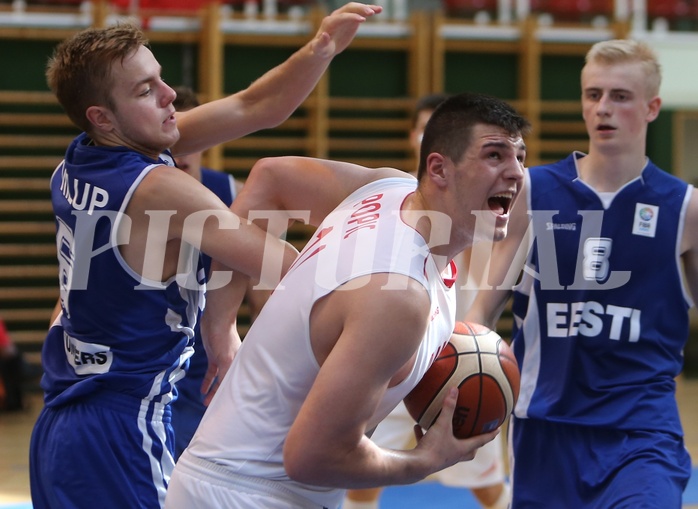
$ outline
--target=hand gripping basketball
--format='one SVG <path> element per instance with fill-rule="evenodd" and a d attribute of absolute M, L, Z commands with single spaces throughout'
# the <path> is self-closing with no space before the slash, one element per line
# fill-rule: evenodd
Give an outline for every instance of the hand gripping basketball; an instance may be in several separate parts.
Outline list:
<path fill-rule="evenodd" d="M 404 399 L 407 410 L 422 428 L 427 429 L 435 422 L 441 410 L 446 393 L 450 387 L 458 387 L 459 395 L 453 418 L 454 435 L 459 438 L 466 438 L 491 431 L 501 426 L 512 412 L 519 394 L 520 374 L 516 360 L 509 346 L 497 333 L 482 325 L 468 322 L 458 322 L 449 342 L 417 385 Z"/>

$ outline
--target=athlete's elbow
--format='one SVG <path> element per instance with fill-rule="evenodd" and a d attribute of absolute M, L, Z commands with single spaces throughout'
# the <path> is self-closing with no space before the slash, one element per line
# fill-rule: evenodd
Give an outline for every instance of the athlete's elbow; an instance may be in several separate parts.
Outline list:
<path fill-rule="evenodd" d="M 274 185 L 279 179 L 285 175 L 289 167 L 293 167 L 293 158 L 289 156 L 278 156 L 274 157 L 265 157 L 257 160 L 251 169 L 244 187 L 252 185 L 266 185 L 264 186 Z M 257 183 L 258 179 L 261 183 Z"/>
<path fill-rule="evenodd" d="M 321 462 L 319 462 L 317 457 L 310 457 L 315 455 L 309 450 L 303 451 L 304 447 L 292 446 L 287 443 L 284 448 L 283 455 L 284 468 L 290 479 L 300 483 L 316 485 L 322 485 L 321 471 L 328 470 L 323 467 Z"/>

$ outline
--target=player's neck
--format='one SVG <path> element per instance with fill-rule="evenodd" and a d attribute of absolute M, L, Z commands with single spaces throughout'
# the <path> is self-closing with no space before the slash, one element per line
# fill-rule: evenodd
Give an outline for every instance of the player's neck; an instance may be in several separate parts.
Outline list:
<path fill-rule="evenodd" d="M 444 221 L 446 214 L 430 205 L 429 201 L 418 188 L 405 199 L 401 209 L 401 216 L 403 221 L 418 232 L 428 244 L 432 238 L 446 238 L 450 239 L 449 243 L 431 247 L 430 250 L 440 272 L 445 270 L 452 258 L 464 248 L 457 249 L 453 246 L 458 243 L 458 239 L 454 239 L 450 221 Z M 440 231 L 445 228 L 448 232 Z"/>

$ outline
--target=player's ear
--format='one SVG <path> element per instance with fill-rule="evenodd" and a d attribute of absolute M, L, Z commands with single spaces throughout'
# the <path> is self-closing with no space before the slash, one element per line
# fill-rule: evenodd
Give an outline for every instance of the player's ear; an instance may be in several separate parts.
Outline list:
<path fill-rule="evenodd" d="M 648 105 L 649 109 L 647 118 L 647 122 L 651 122 L 655 120 L 659 114 L 661 106 L 661 99 L 659 96 L 655 96 L 649 101 Z"/>
<path fill-rule="evenodd" d="M 89 106 L 86 111 L 85 114 L 89 122 L 93 125 L 95 130 L 103 132 L 108 132 L 113 129 L 112 116 L 110 111 L 106 108 L 102 106 Z"/>
<path fill-rule="evenodd" d="M 445 187 L 447 184 L 446 178 L 447 174 L 447 157 L 437 152 L 432 152 L 427 157 L 426 171 L 429 179 L 430 179 L 440 187 Z"/>

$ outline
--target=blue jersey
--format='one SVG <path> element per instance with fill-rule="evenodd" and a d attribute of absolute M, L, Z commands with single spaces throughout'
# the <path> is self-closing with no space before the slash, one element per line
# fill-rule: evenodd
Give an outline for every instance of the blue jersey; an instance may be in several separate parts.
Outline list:
<path fill-rule="evenodd" d="M 681 435 L 682 430 L 675 398 L 675 377 L 683 367 L 682 351 L 688 336 L 688 311 L 690 300 L 683 284 L 679 256 L 680 241 L 691 187 L 648 162 L 641 175 L 610 196 L 596 192 L 578 178 L 576 159 L 584 155 L 577 153 L 560 162 L 530 169 L 527 184 L 534 240 L 521 283 L 515 288 L 513 307 L 516 322 L 513 347 L 521 368 L 521 392 L 515 411 L 517 417 L 620 429 L 649 429 Z"/>
<path fill-rule="evenodd" d="M 203 403 L 203 396 L 201 392 L 201 385 L 208 366 L 208 359 L 202 343 L 198 322 L 195 331 L 195 342 L 194 353 L 190 359 L 186 377 L 176 383 L 178 395 L 172 406 L 172 423 L 175 430 L 175 460 L 181 453 L 188 444 L 200 421 L 206 408 Z M 201 173 L 201 183 L 215 193 L 226 205 L 230 206 L 235 196 L 235 182 L 231 175 L 220 171 L 202 168 Z M 201 254 L 203 270 L 208 273 L 211 261 L 209 255 Z"/>
<path fill-rule="evenodd" d="M 203 305 L 203 274 L 198 251 L 183 243 L 177 274 L 165 282 L 146 280 L 130 268 L 120 253 L 119 246 L 129 240 L 123 231 L 129 231 L 125 211 L 136 189 L 150 171 L 160 165 L 174 165 L 169 153 L 155 160 L 124 147 L 95 146 L 84 133 L 75 139 L 51 179 L 52 202 L 56 219 L 60 293 L 62 311 L 59 321 L 51 326 L 41 354 L 45 373 L 42 382 L 46 403 L 35 424 L 30 447 L 30 481 L 33 506 L 37 509 L 64 507 L 87 509 L 98 503 L 104 509 L 131 507 L 161 507 L 173 466 L 174 439 L 170 419 L 170 402 L 176 397 L 175 382 L 182 377 L 193 350 L 195 322 Z M 151 224 L 160 211 L 151 211 Z"/>
<path fill-rule="evenodd" d="M 133 396 L 137 405 L 143 399 L 167 404 L 173 396 L 174 382 L 183 376 L 182 368 L 192 351 L 197 315 L 203 303 L 203 287 L 194 279 L 203 275 L 198 269 L 199 252 L 184 244 L 182 248 L 189 262 L 178 275 L 163 283 L 146 280 L 131 269 L 120 255 L 115 226 L 128 219 L 124 212 L 134 191 L 148 172 L 159 165 L 172 163 L 167 154 L 157 161 L 124 147 L 94 146 L 84 134 L 74 140 L 51 180 L 52 202 L 56 219 L 61 303 L 63 311 L 59 328 L 53 327 L 45 341 L 42 357 L 45 375 L 42 381 L 47 406 L 58 405 L 107 390 Z"/>

